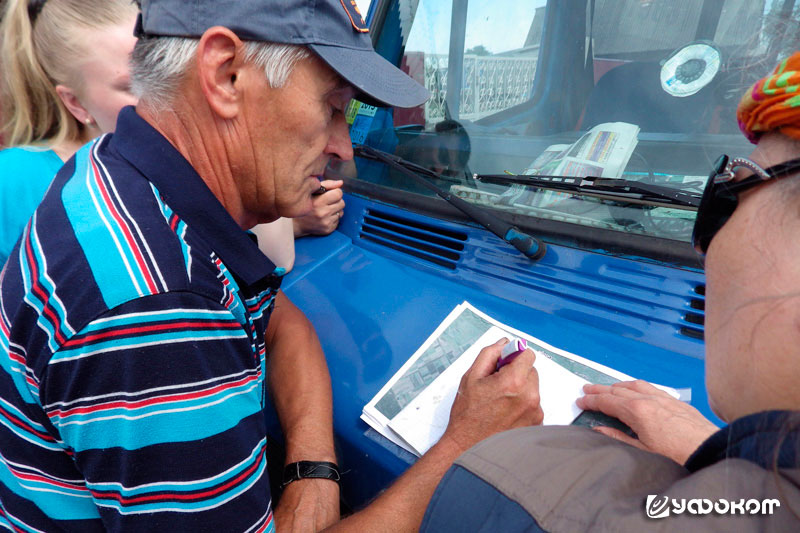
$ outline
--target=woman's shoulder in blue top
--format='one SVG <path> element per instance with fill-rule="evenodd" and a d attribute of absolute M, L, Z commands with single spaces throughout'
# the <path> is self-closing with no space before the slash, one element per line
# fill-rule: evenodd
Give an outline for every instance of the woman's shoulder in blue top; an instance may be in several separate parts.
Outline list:
<path fill-rule="evenodd" d="M 56 173 L 64 163 L 53 150 L 31 147 L 15 147 L 0 150 L 0 268 L 4 263 L 22 233 L 27 222 L 43 197 Z"/>

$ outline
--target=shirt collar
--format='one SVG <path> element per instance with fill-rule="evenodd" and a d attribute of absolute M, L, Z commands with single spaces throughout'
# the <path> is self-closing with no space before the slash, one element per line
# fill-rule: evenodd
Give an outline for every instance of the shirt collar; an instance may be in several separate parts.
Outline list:
<path fill-rule="evenodd" d="M 120 112 L 115 132 L 110 141 L 110 146 L 135 167 L 158 189 L 167 205 L 190 227 L 202 235 L 231 272 L 246 285 L 256 288 L 264 282 L 273 283 L 280 273 L 272 262 L 260 251 L 251 234 L 241 229 L 210 190 L 188 161 L 168 140 L 137 114 L 134 107 L 128 106 Z"/>
<path fill-rule="evenodd" d="M 779 468 L 795 468 L 800 466 L 797 445 L 800 440 L 800 412 L 786 411 L 765 411 L 740 418 L 714 434 L 701 445 L 686 462 L 685 466 L 691 473 L 727 458 L 738 458 L 748 460 L 766 469 Z"/>

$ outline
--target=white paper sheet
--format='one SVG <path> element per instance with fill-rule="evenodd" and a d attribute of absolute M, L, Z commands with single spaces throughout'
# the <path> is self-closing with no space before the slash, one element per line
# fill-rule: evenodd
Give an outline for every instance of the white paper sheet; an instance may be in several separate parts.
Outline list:
<path fill-rule="evenodd" d="M 475 360 L 480 350 L 504 337 L 508 337 L 507 333 L 498 327 L 493 326 L 455 362 L 441 374 L 397 415 L 387 425 L 412 447 L 415 454 L 422 455 L 441 438 L 448 424 L 450 411 L 462 376 Z M 534 365 L 539 375 L 541 404 L 544 414 L 543 425 L 568 425 L 582 412 L 575 404 L 575 400 L 582 395 L 582 388 L 588 381 L 573 374 L 539 352 Z"/>
<path fill-rule="evenodd" d="M 552 346 L 528 334 L 510 327 L 486 315 L 465 301 L 454 308 L 419 348 L 362 410 L 361 419 L 394 443 L 415 454 L 422 455 L 441 437 L 448 423 L 450 410 L 463 373 L 471 366 L 481 349 L 504 337 L 517 337 L 525 339 L 536 355 L 535 366 L 539 374 L 540 395 L 545 425 L 568 425 L 581 413 L 574 401 L 583 394 L 582 385 L 591 382 L 611 382 L 634 379 L 626 374 Z M 689 389 L 680 394 L 673 388 L 655 385 L 677 398 L 685 400 L 692 393 Z"/>

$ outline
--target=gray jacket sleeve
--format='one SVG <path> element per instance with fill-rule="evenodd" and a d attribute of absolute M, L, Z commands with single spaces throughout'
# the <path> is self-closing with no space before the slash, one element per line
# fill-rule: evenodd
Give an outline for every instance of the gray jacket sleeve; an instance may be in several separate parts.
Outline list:
<path fill-rule="evenodd" d="M 800 530 L 800 495 L 798 470 L 767 471 L 752 463 L 738 459 L 725 460 L 691 474 L 682 466 L 662 456 L 640 450 L 581 427 L 537 427 L 517 429 L 497 435 L 480 443 L 461 456 L 439 486 L 428 509 L 422 530 L 441 531 L 444 523 L 449 531 L 539 531 L 562 532 L 591 531 L 783 531 Z M 649 518 L 646 508 L 650 495 L 650 513 L 662 518 Z M 750 514 L 757 500 L 759 514 Z M 762 504 L 763 499 L 778 502 Z"/>

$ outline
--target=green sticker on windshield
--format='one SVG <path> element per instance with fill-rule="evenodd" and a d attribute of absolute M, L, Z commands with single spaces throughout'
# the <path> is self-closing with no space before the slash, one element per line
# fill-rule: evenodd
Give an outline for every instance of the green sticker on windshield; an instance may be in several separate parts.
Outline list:
<path fill-rule="evenodd" d="M 349 103 L 345 113 L 346 121 L 349 125 L 352 125 L 361 105 L 361 102 L 355 99 L 351 99 Z"/>
<path fill-rule="evenodd" d="M 353 98 L 348 105 L 345 114 L 347 123 L 351 125 L 353 124 L 357 115 L 362 115 L 368 117 L 374 117 L 378 108 L 375 106 L 368 105 Z"/>
<path fill-rule="evenodd" d="M 350 134 L 353 144 L 363 144 L 371 127 L 373 119 L 377 111 L 377 107 L 366 104 L 357 100 L 353 99 L 347 109 L 345 114 L 348 124 L 350 124 Z"/>

